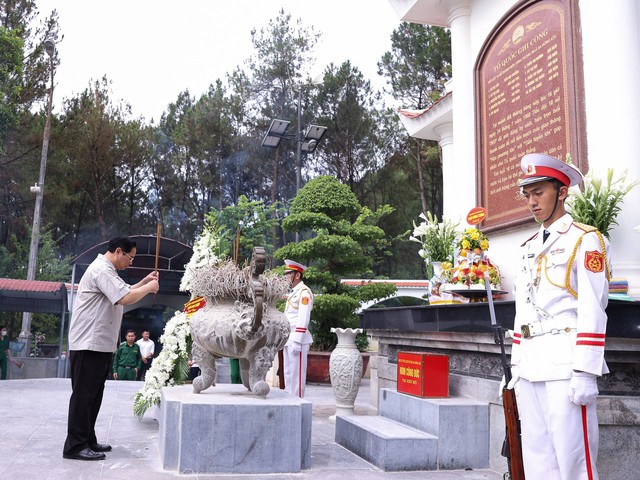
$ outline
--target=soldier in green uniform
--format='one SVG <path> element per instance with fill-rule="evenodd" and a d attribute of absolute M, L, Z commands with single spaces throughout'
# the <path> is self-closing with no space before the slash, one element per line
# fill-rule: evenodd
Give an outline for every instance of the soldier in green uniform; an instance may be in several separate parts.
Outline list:
<path fill-rule="evenodd" d="M 141 353 L 139 347 L 135 342 L 135 332 L 132 330 L 128 330 L 126 334 L 126 341 L 121 343 L 116 351 L 113 364 L 113 376 L 115 380 L 136 380 L 137 373 L 141 366 Z"/>

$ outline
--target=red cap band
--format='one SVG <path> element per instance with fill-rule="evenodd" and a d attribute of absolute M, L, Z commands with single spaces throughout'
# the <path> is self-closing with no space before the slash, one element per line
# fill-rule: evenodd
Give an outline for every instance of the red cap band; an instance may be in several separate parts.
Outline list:
<path fill-rule="evenodd" d="M 558 170 L 548 167 L 540 166 L 536 166 L 532 169 L 532 173 L 527 172 L 523 178 L 542 177 L 550 177 L 554 178 L 558 180 L 566 186 L 569 186 L 571 182 L 569 177 Z"/>
<path fill-rule="evenodd" d="M 296 271 L 302 273 L 305 271 L 301 268 L 294 265 L 287 265 L 286 267 L 285 265 L 285 270 Z"/>

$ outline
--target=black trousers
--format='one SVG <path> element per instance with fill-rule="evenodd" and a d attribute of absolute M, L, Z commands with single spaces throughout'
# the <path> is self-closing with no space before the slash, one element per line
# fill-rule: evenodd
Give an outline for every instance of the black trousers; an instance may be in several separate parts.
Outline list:
<path fill-rule="evenodd" d="M 138 372 L 136 380 L 145 380 L 146 373 L 151 367 L 153 359 L 151 358 L 147 359 L 147 363 L 141 362 L 141 367 Z"/>
<path fill-rule="evenodd" d="M 95 425 L 102 401 L 105 383 L 109 374 L 113 353 L 84 350 L 80 351 L 70 351 L 70 362 L 72 393 L 69 403 L 68 426 L 68 434 L 64 445 L 63 454 L 72 455 L 97 443 L 95 431 Z"/>

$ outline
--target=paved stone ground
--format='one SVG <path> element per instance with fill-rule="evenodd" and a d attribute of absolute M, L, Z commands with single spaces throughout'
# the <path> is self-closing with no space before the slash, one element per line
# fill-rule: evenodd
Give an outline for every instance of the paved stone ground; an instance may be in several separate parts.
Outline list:
<path fill-rule="evenodd" d="M 238 480 L 381 480 L 385 479 L 404 480 L 502 480 L 502 474 L 487 470 L 465 471 L 405 472 L 384 472 L 334 442 L 335 428 L 328 418 L 335 413 L 335 404 L 331 387 L 324 385 L 308 385 L 305 398 L 313 403 L 312 447 L 312 468 L 296 474 L 236 475 L 221 474 L 215 475 L 188 474 L 184 475 L 161 469 L 158 444 L 159 425 L 148 412 L 140 422 L 132 413 L 133 394 L 142 386 L 141 382 L 107 381 L 102 408 L 96 426 L 99 441 L 114 446 L 105 461 L 87 462 L 62 459 L 62 448 L 66 433 L 68 402 L 71 391 L 70 380 L 66 379 L 0 380 L 0 411 L 2 415 L 2 433 L 0 437 L 0 479 L 15 480 L 51 479 L 55 480 L 98 479 L 102 480 L 129 479 L 143 480 L 170 479 L 202 480 L 211 479 Z M 356 413 L 362 415 L 372 414 L 368 405 L 369 395 L 368 380 L 364 379 L 356 404 Z"/>

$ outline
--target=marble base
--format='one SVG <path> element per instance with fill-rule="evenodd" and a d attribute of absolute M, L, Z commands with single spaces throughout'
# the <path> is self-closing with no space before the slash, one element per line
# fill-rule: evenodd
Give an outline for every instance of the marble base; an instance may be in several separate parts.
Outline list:
<path fill-rule="evenodd" d="M 181 474 L 198 473 L 226 473 L 241 474 L 272 473 L 295 473 L 310 467 L 311 451 L 312 404 L 281 390 L 271 390 L 266 400 L 253 394 L 242 385 L 221 384 L 195 395 L 191 385 L 162 388 L 162 404 L 160 422 L 160 453 L 163 469 L 176 470 Z"/>

